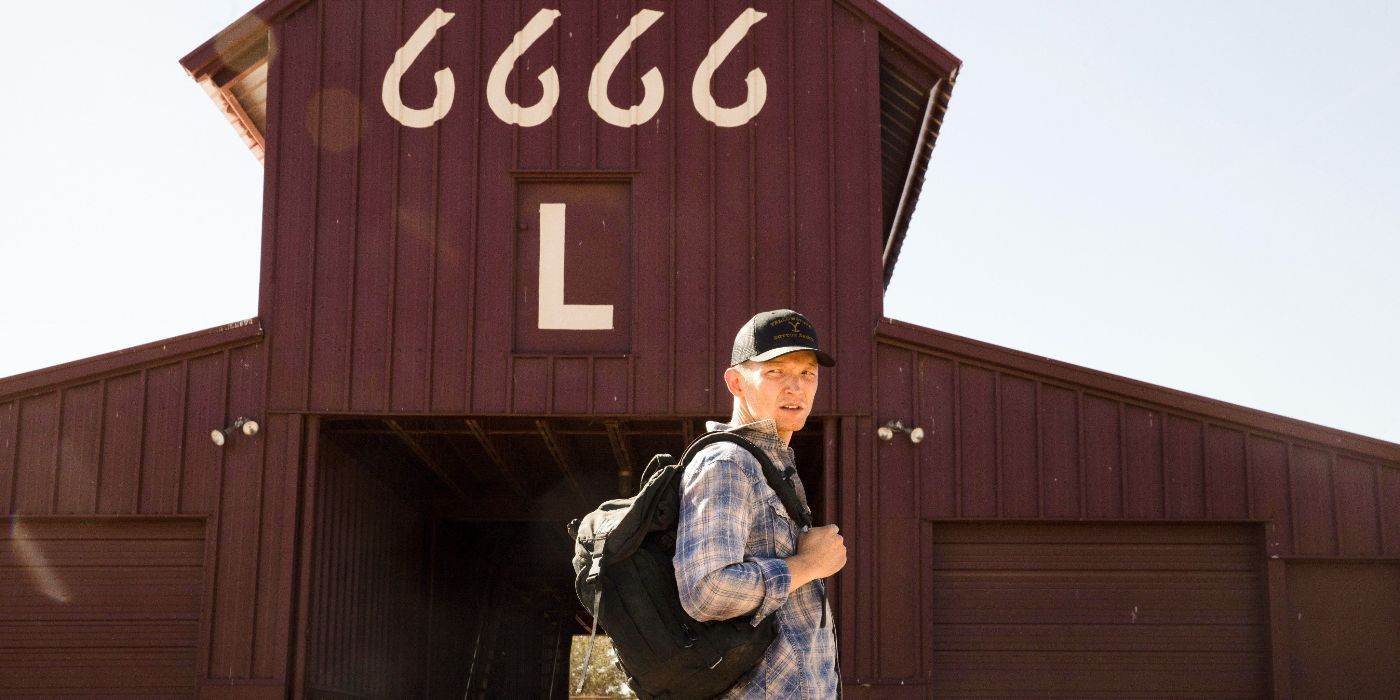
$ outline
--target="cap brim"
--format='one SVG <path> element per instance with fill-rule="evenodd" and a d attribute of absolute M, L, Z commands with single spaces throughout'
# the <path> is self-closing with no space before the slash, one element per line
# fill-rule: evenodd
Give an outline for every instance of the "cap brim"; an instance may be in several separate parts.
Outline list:
<path fill-rule="evenodd" d="M 768 351 L 754 356 L 748 359 L 752 361 L 763 362 L 768 361 L 780 356 L 794 352 L 803 351 L 808 351 L 813 352 L 819 365 L 826 367 L 834 367 L 836 362 L 832 356 L 818 349 L 804 346 L 786 346 L 772 349 Z"/>

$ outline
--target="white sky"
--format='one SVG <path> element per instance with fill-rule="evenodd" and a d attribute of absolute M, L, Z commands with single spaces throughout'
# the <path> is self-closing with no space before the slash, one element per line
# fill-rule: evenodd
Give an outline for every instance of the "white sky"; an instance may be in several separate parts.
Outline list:
<path fill-rule="evenodd" d="M 887 5 L 965 61 L 927 183 L 886 302 L 888 316 L 1080 365 L 1400 443 L 1400 274 L 1400 96 L 1400 2 L 1015 2 L 888 0 Z M 68 2 L 57 25 L 49 7 L 31 3 L 9 9 L 0 37 L 0 64 L 8 68 L 0 110 L 0 309 L 0 377 L 251 317 L 256 313 L 262 169 L 177 60 L 255 4 L 252 0 L 149 0 L 139 3 Z"/>

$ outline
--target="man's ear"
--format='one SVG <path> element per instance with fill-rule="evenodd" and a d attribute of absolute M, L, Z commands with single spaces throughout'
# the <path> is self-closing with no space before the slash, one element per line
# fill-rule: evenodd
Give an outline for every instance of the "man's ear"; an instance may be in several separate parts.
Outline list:
<path fill-rule="evenodd" d="M 730 367 L 725 370 L 723 377 L 726 386 L 731 395 L 737 398 L 742 396 L 742 384 L 744 380 L 743 374 L 736 367 Z"/>

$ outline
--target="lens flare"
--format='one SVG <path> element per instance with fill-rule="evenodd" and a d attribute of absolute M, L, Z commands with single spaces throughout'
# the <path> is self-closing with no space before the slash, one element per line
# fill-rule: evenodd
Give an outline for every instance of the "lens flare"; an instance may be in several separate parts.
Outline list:
<path fill-rule="evenodd" d="M 22 519 L 16 518 L 11 521 L 10 538 L 19 561 L 28 573 L 36 589 L 53 601 L 64 604 L 71 602 L 72 596 L 68 588 L 48 561 L 39 542 L 32 539 Z"/>

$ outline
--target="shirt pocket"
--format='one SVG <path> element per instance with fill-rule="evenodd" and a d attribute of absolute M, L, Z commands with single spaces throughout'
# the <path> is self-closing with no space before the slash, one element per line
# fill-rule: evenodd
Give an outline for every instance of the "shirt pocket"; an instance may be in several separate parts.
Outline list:
<path fill-rule="evenodd" d="M 763 529 L 776 557 L 788 557 L 796 554 L 799 531 L 797 524 L 791 517 L 776 493 L 768 489 L 763 498 L 762 516 L 765 521 Z"/>

